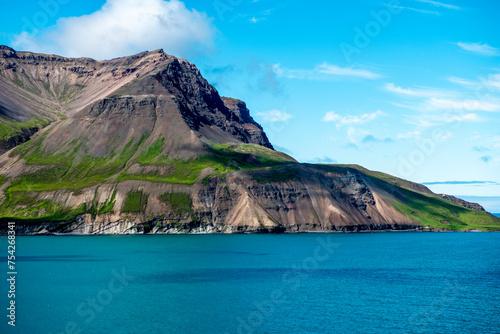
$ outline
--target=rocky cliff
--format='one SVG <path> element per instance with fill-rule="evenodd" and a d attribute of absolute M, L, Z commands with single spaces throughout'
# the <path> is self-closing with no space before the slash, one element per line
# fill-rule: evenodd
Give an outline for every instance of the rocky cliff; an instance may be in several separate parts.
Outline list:
<path fill-rule="evenodd" d="M 500 220 L 483 211 L 481 207 L 455 198 L 435 195 L 424 186 L 356 166 L 299 164 L 292 157 L 274 150 L 261 127 L 252 118 L 244 102 L 220 96 L 193 64 L 166 54 L 161 50 L 105 61 L 82 58 L 77 59 L 15 51 L 6 47 L 0 47 L 0 121 L 8 135 L 2 145 L 8 151 L 0 156 L 0 232 L 5 233 L 7 221 L 16 221 L 19 234 L 73 233 L 78 234 L 283 232 L 386 230 L 467 230 L 471 229 L 498 230 Z"/>

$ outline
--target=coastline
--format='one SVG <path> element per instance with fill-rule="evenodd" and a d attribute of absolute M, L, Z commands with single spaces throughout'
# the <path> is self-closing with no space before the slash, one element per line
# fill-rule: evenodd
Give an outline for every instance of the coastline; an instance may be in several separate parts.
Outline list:
<path fill-rule="evenodd" d="M 500 230 L 496 231 L 472 230 L 442 230 L 406 229 L 394 230 L 388 229 L 383 230 L 371 230 L 349 231 L 301 231 L 295 232 L 291 231 L 277 232 L 261 232 L 257 231 L 249 232 L 234 232 L 230 233 L 216 232 L 185 232 L 163 233 L 92 233 L 94 234 L 86 233 L 16 233 L 16 236 L 21 237 L 38 237 L 49 236 L 65 237 L 96 236 L 173 236 L 177 235 L 182 236 L 192 235 L 190 236 L 215 235 L 289 235 L 312 234 L 324 235 L 329 234 L 367 234 L 390 233 L 500 233 Z M 2 231 L 0 236 L 7 236 L 7 234 Z"/>

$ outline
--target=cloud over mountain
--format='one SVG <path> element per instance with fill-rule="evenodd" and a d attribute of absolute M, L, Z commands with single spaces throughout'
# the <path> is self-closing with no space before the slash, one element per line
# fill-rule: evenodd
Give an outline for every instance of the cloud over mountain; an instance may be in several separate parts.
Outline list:
<path fill-rule="evenodd" d="M 166 52 L 178 56 L 184 56 L 191 53 L 203 51 L 211 47 L 215 31 L 213 24 L 206 14 L 187 9 L 184 3 L 178 0 L 108 0 L 101 9 L 89 15 L 74 17 L 62 18 L 57 21 L 56 25 L 37 33 L 22 32 L 13 39 L 13 46 L 19 49 L 30 49 L 34 51 L 53 53 L 55 51 L 65 56 L 86 56 L 101 59 L 107 59 L 159 48 L 164 48 Z"/>

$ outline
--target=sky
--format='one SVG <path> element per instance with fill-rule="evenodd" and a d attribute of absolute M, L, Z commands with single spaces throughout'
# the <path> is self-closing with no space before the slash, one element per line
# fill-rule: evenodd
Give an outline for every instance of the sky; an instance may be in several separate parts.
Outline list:
<path fill-rule="evenodd" d="M 254 119 L 263 126 L 275 148 L 291 155 L 301 162 L 355 164 L 424 184 L 435 192 L 445 193 L 480 202 L 491 212 L 500 212 L 500 34 L 500 2 L 492 0 L 353 0 L 349 1 L 247 0 L 92 0 L 82 1 L 70 0 L 10 1 L 0 0 L 3 10 L 0 14 L 0 42 L 19 50 L 107 59 L 162 48 L 169 54 L 187 59 L 198 67 L 207 80 L 217 88 L 222 96 L 238 98 L 246 102 Z"/>

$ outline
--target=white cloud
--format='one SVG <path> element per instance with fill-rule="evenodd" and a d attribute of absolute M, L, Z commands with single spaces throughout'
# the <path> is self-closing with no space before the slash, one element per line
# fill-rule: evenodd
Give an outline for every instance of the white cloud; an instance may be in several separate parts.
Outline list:
<path fill-rule="evenodd" d="M 392 8 L 393 8 L 405 10 L 409 10 L 421 13 L 437 15 L 441 14 L 439 12 L 426 10 L 409 7 L 394 5 L 385 5 Z"/>
<path fill-rule="evenodd" d="M 264 121 L 269 122 L 281 122 L 286 121 L 292 118 L 293 117 L 292 115 L 287 113 L 280 110 L 269 110 L 271 111 L 263 112 L 257 112 L 256 115 L 262 118 Z"/>
<path fill-rule="evenodd" d="M 359 129 L 355 129 L 355 128 L 351 126 L 347 128 L 347 137 L 350 143 L 354 144 L 355 143 L 360 143 L 364 137 L 365 138 L 368 135 L 370 135 L 370 133 L 364 130 Z"/>
<path fill-rule="evenodd" d="M 168 53 L 177 56 L 184 56 L 188 54 L 203 51 L 211 47 L 215 32 L 215 28 L 206 14 L 187 9 L 184 3 L 178 0 L 108 0 L 101 9 L 91 14 L 78 17 L 61 18 L 57 21 L 56 25 L 39 34 L 31 35 L 25 32 L 16 36 L 13 41 L 13 46 L 17 48 L 49 53 L 60 53 L 65 56 L 80 57 L 85 56 L 100 59 L 106 59 L 133 54 L 142 51 L 162 48 Z"/>
<path fill-rule="evenodd" d="M 465 113 L 452 112 L 444 114 L 423 114 L 416 117 L 410 119 L 409 123 L 414 124 L 421 128 L 424 128 L 437 126 L 450 123 L 461 122 L 469 123 L 480 122 L 482 119 L 475 113 Z M 445 138 L 443 139 L 447 139 L 447 134 L 444 134 Z"/>
<path fill-rule="evenodd" d="M 488 101 L 476 100 L 458 100 L 444 99 L 432 98 L 425 103 L 432 109 L 443 110 L 454 110 L 477 111 L 490 111 L 488 112 L 500 111 L 500 104 Z"/>
<path fill-rule="evenodd" d="M 464 50 L 467 51 L 487 56 L 495 56 L 499 55 L 499 49 L 491 46 L 485 43 L 474 43 L 458 42 L 457 45 Z"/>
<path fill-rule="evenodd" d="M 487 151 L 498 150 L 500 149 L 500 136 L 497 136 L 487 135 L 482 134 L 472 137 L 471 140 L 477 141 L 480 146 L 478 146 L 474 147 L 475 150 L 479 152 L 483 152 Z"/>
<path fill-rule="evenodd" d="M 398 139 L 402 139 L 419 138 L 421 136 L 421 132 L 419 131 L 412 131 L 410 132 L 402 133 L 397 136 Z"/>
<path fill-rule="evenodd" d="M 447 131 L 443 133 L 436 133 L 435 136 L 436 139 L 442 141 L 444 141 L 454 137 L 452 133 L 453 132 Z"/>
<path fill-rule="evenodd" d="M 307 160 L 306 162 L 321 164 L 336 164 L 337 162 L 337 160 L 327 156 L 323 156 L 321 157 L 317 157 L 311 160 Z"/>
<path fill-rule="evenodd" d="M 373 80 L 382 77 L 378 74 L 368 70 L 350 67 L 342 67 L 335 65 L 329 64 L 325 62 L 325 63 L 315 66 L 313 70 L 293 69 L 283 68 L 280 64 L 275 64 L 273 67 L 274 72 L 279 76 L 291 79 L 327 80 L 336 77 L 347 77 Z"/>
<path fill-rule="evenodd" d="M 364 114 L 360 116 L 352 115 L 342 116 L 333 111 L 327 112 L 324 116 L 322 120 L 326 122 L 333 122 L 337 123 L 337 127 L 340 127 L 346 125 L 360 124 L 368 122 L 377 118 L 380 116 L 385 115 L 382 111 L 379 110 L 375 112 L 368 114 Z"/>
<path fill-rule="evenodd" d="M 385 90 L 389 91 L 389 92 L 404 96 L 411 97 L 419 97 L 430 98 L 450 96 L 457 96 L 457 93 L 443 90 L 434 88 L 404 88 L 397 86 L 393 83 L 389 83 L 384 86 Z"/>
<path fill-rule="evenodd" d="M 447 80 L 453 83 L 461 85 L 465 87 L 471 88 L 475 87 L 478 83 L 479 82 L 475 82 L 461 78 L 457 77 L 448 77 Z"/>
<path fill-rule="evenodd" d="M 457 77 L 449 77 L 448 80 L 453 83 L 460 85 L 469 89 L 473 90 L 479 94 L 487 94 L 491 91 L 500 91 L 500 73 L 491 74 L 485 78 L 480 78 L 475 81 L 465 79 Z"/>
<path fill-rule="evenodd" d="M 459 78 L 454 77 L 448 78 L 449 81 L 460 84 L 473 92 L 465 92 L 451 91 L 434 88 L 403 88 L 391 83 L 386 84 L 383 88 L 387 91 L 395 94 L 403 98 L 405 102 L 393 102 L 394 105 L 416 111 L 428 112 L 431 111 L 446 111 L 450 110 L 461 111 L 478 111 L 495 112 L 500 111 L 500 99 L 492 95 L 488 90 L 500 88 L 500 76 L 492 76 L 487 80 L 474 82 Z M 480 87 L 487 88 L 486 91 L 479 90 Z"/>
<path fill-rule="evenodd" d="M 447 123 L 458 122 L 475 122 L 479 121 L 479 118 L 477 114 L 473 113 L 468 113 L 470 114 L 448 114 L 440 116 L 436 116 L 435 119 L 440 120 Z"/>
<path fill-rule="evenodd" d="M 427 3 L 433 5 L 437 7 L 441 7 L 449 9 L 459 10 L 460 8 L 460 7 L 453 5 L 439 2 L 430 0 L 413 0 L 415 1 L 423 3 Z"/>
<path fill-rule="evenodd" d="M 346 76 L 357 77 L 368 79 L 376 79 L 380 77 L 380 75 L 366 70 L 349 68 L 343 68 L 335 65 L 331 65 L 326 63 L 323 63 L 317 67 L 319 73 L 322 73 L 330 75 Z"/>

